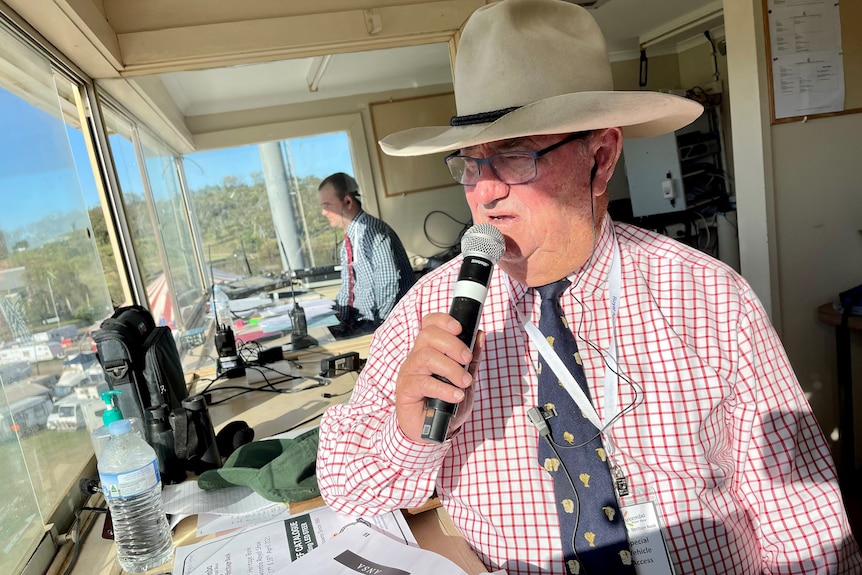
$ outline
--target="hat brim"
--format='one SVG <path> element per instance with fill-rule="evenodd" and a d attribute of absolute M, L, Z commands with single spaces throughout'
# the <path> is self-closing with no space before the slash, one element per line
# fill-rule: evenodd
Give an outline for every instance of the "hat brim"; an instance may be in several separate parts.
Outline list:
<path fill-rule="evenodd" d="M 703 110 L 702 105 L 692 100 L 669 94 L 654 92 L 601 91 L 571 93 L 545 99 L 520 107 L 491 123 L 452 127 L 448 126 L 421 127 L 393 133 L 378 142 L 385 153 L 394 156 L 417 156 L 449 151 L 500 140 L 537 135 L 571 133 L 613 127 L 622 127 L 626 138 L 650 137 L 672 132 L 687 125 L 699 117 Z"/>

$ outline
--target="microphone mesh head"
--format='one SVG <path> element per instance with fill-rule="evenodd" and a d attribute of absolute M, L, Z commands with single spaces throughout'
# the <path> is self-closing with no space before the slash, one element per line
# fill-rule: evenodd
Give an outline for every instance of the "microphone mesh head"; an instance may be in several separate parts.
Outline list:
<path fill-rule="evenodd" d="M 463 254 L 481 255 L 486 257 L 494 263 L 498 261 L 503 254 L 505 249 L 505 241 L 503 235 L 497 228 L 490 224 L 486 223 L 474 225 L 466 231 L 462 238 L 461 245 L 461 250 Z"/>

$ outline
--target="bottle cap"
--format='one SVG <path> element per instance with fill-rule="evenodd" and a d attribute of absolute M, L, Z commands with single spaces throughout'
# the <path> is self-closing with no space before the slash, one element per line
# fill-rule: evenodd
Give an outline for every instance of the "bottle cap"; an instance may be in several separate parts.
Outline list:
<path fill-rule="evenodd" d="M 105 409 L 102 415 L 102 420 L 104 425 L 107 426 L 116 421 L 123 419 L 123 415 L 119 407 L 115 406 L 113 402 L 113 396 L 123 393 L 119 390 L 107 390 L 100 393 L 101 398 L 105 404 Z"/>
<path fill-rule="evenodd" d="M 113 436 L 118 436 L 127 433 L 131 432 L 131 422 L 126 419 L 121 419 L 111 423 L 108 427 L 109 433 Z"/>

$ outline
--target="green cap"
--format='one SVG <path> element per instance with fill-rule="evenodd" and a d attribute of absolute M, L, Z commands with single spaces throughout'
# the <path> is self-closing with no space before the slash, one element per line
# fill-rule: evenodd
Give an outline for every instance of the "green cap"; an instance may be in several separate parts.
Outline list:
<path fill-rule="evenodd" d="M 123 393 L 119 390 L 107 390 L 100 393 L 101 398 L 105 404 L 105 409 L 102 414 L 102 418 L 103 424 L 107 427 L 113 422 L 123 419 L 123 415 L 119 407 L 114 405 L 113 400 L 113 396 Z"/>
<path fill-rule="evenodd" d="M 235 486 L 248 486 L 263 497 L 273 502 L 295 502 L 308 500 L 318 496 L 319 492 L 316 477 L 316 460 L 318 441 L 318 429 L 314 428 L 292 439 L 272 439 L 256 441 L 240 446 L 228 457 L 222 468 L 204 471 L 198 478 L 199 487 L 206 490 Z"/>

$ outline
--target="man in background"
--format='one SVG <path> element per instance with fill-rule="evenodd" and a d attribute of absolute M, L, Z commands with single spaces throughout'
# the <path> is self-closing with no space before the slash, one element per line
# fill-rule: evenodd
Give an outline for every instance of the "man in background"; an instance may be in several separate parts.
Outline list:
<path fill-rule="evenodd" d="M 372 332 L 382 323 L 397 302 L 415 282 L 415 276 L 402 243 L 392 228 L 379 219 L 362 210 L 357 181 L 341 171 L 325 178 L 318 187 L 318 197 L 322 212 L 332 227 L 344 229 L 344 241 L 340 251 L 341 273 L 341 286 L 336 299 L 339 324 L 329 329 L 338 337 Z"/>

